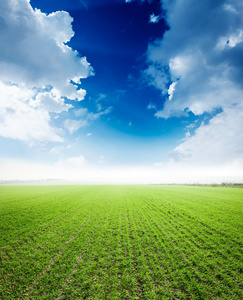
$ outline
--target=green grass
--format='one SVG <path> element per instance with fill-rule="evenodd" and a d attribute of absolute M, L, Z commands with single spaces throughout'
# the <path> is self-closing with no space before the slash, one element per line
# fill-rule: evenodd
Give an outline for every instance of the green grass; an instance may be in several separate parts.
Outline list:
<path fill-rule="evenodd" d="M 243 265 L 242 261 L 243 243 L 243 189 L 230 187 L 168 186 L 19 186 L 0 186 L 0 299 L 243 299 Z"/>

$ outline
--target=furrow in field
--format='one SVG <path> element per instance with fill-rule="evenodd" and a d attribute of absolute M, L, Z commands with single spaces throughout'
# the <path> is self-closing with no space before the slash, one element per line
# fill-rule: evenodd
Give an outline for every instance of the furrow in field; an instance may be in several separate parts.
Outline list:
<path fill-rule="evenodd" d="M 235 243 L 242 242 L 242 230 L 239 230 L 239 225 L 241 229 L 243 229 L 242 218 L 242 196 L 236 192 L 239 201 L 231 199 L 236 189 L 223 189 L 223 193 L 219 188 L 214 189 L 210 188 L 210 193 L 208 192 L 208 188 L 201 188 L 194 191 L 184 187 L 180 187 L 179 194 L 176 193 L 176 188 L 167 189 L 165 194 L 162 196 L 161 193 L 152 194 L 154 198 L 161 199 L 161 195 L 167 205 L 171 206 L 171 209 L 179 210 L 193 220 L 193 219 L 197 218 L 198 221 L 203 221 L 203 226 L 208 226 L 212 229 L 217 231 L 220 235 L 225 235 L 228 239 L 232 239 Z M 213 218 L 214 222 L 211 222 Z"/>
<path fill-rule="evenodd" d="M 6 261 L 2 261 L 4 280 L 1 276 L 0 298 L 5 300 L 9 299 L 98 299 L 243 299 L 243 265 L 241 261 L 242 253 L 242 234 L 238 232 L 242 227 L 242 189 L 233 189 L 163 186 L 125 186 L 87 187 L 64 187 L 26 188 L 6 191 L 8 195 L 0 200 L 0 207 L 10 212 L 18 210 L 22 213 L 9 215 L 9 244 L 20 233 L 19 242 L 12 243 L 15 246 L 0 252 Z M 42 220 L 42 231 L 35 225 Z M 38 205 L 34 205 L 37 198 Z M 33 221 L 28 214 L 32 214 Z M 8 221 L 6 215 L 3 220 Z"/>
<path fill-rule="evenodd" d="M 96 291 L 96 295 L 97 293 L 102 292 L 102 288 L 104 284 L 102 280 L 105 273 L 103 269 L 108 268 L 107 260 L 107 256 L 105 250 L 107 242 L 109 242 L 109 231 L 110 225 L 113 220 L 115 206 L 113 202 L 106 212 L 103 217 L 102 223 L 99 224 L 90 243 L 87 243 L 85 248 L 80 255 L 82 259 L 77 262 L 74 265 L 64 283 L 65 288 L 59 291 L 59 298 L 64 299 L 87 298 L 91 292 L 92 288 Z"/>
<path fill-rule="evenodd" d="M 149 271 L 152 275 L 153 290 L 156 295 L 165 296 L 170 298 L 174 298 L 171 292 L 175 288 L 176 284 L 172 268 L 174 263 L 174 259 L 171 255 L 170 250 L 163 242 L 159 244 L 157 240 L 158 240 L 158 233 L 151 230 L 151 226 L 148 226 L 147 222 L 147 218 L 144 216 L 148 213 L 148 209 L 143 206 L 143 203 L 134 197 L 133 201 L 134 203 L 134 214 L 136 217 L 137 230 L 140 235 L 140 244 L 142 245 L 142 249 Z"/>
<path fill-rule="evenodd" d="M 45 210 L 41 210 L 38 214 L 39 214 L 39 218 L 37 220 L 34 224 L 30 223 L 24 224 L 24 227 L 27 227 L 26 231 L 28 231 L 28 235 L 26 236 L 17 232 L 18 240 L 15 240 L 11 246 L 11 244 L 3 246 L 5 248 L 9 247 L 18 248 L 21 246 L 21 248 L 28 243 L 29 238 L 31 243 L 34 235 L 36 239 L 38 233 L 42 234 L 41 233 L 60 220 L 62 220 L 77 211 L 81 207 L 80 203 L 80 199 L 75 203 L 72 201 L 73 195 L 75 198 L 76 194 L 71 193 L 72 195 L 68 197 L 65 195 L 63 195 L 62 201 L 60 201 L 53 203 L 52 200 L 49 200 L 49 204 L 55 207 L 54 211 L 51 207 L 48 210 L 48 215 Z M 88 204 L 92 195 L 86 193 L 82 198 L 82 205 L 85 203 Z M 18 227 L 15 226 L 14 228 L 15 232 L 21 224 L 21 218 L 18 218 Z M 49 216 L 47 222 L 45 219 L 46 214 Z M 67 202 L 70 207 L 70 210 L 67 210 Z M 57 210 L 57 206 L 61 208 L 61 212 Z M 77 207 L 77 203 L 78 205 L 80 207 Z M 4 220 L 1 220 L 1 224 L 2 222 Z M 85 201 L 83 199 L 84 197 Z M 39 221 L 40 218 L 40 223 Z M 16 225 L 16 220 L 15 223 Z M 3 251 L 5 250 L 0 250 Z"/>
<path fill-rule="evenodd" d="M 138 300 L 139 289 L 138 291 L 138 286 L 134 277 L 135 271 L 135 269 L 133 263 L 134 254 L 132 250 L 133 246 L 133 239 L 129 238 L 131 237 L 132 228 L 131 227 L 129 216 L 131 204 L 127 197 L 123 197 L 126 199 L 126 213 L 125 217 L 126 225 L 126 237 L 128 250 L 129 264 L 129 277 L 127 280 L 127 285 L 129 286 L 130 290 L 130 298 L 136 299 L 137 298 Z"/>
<path fill-rule="evenodd" d="M 35 256 L 38 251 L 42 250 L 49 249 L 51 244 L 55 243 L 55 241 L 60 239 L 60 237 L 64 233 L 62 229 L 63 225 L 63 222 L 66 222 L 65 231 L 70 231 L 69 226 L 76 222 L 81 218 L 85 219 L 88 216 L 79 208 L 84 208 L 83 204 L 74 211 L 67 216 L 61 220 L 56 224 L 51 225 L 47 232 L 42 232 L 42 234 L 38 236 L 38 235 L 32 238 L 37 242 L 28 243 L 22 247 L 21 243 L 17 249 L 13 249 L 10 253 L 8 251 L 5 255 L 1 253 L 2 258 L 7 260 L 3 263 L 7 266 L 4 269 L 9 277 L 13 272 L 16 273 L 17 271 L 26 261 L 28 258 L 28 263 L 30 264 L 31 257 Z M 3 273 L 1 281 L 4 281 L 5 278 Z M 90 206 L 86 207 L 87 210 Z"/>
<path fill-rule="evenodd" d="M 81 248 L 86 246 L 93 239 L 99 225 L 102 220 L 106 214 L 107 208 L 106 204 L 103 210 L 99 208 L 96 216 L 86 229 L 83 236 L 77 235 L 80 231 L 74 236 L 64 245 L 59 253 L 53 258 L 45 269 L 35 280 L 28 288 L 27 295 L 35 295 L 37 290 L 37 296 L 39 291 L 43 297 L 45 297 L 45 294 L 51 291 L 56 294 L 58 290 L 66 277 L 69 273 L 75 263 L 75 258 L 79 253 Z M 53 275 L 55 279 L 54 285 L 53 287 L 51 279 Z M 46 286 L 45 290 L 40 290 L 41 286 Z"/>
<path fill-rule="evenodd" d="M 153 205 L 155 207 L 154 211 L 162 213 L 164 218 L 166 218 L 166 212 L 169 212 L 169 217 L 167 214 L 167 219 L 174 217 L 173 225 L 174 223 L 177 231 L 184 227 L 187 232 L 188 236 L 187 237 L 191 239 L 191 241 L 201 248 L 205 248 L 207 244 L 210 249 L 213 241 L 215 247 L 217 247 L 218 254 L 228 259 L 228 253 L 231 252 L 232 247 L 236 247 L 236 244 L 228 238 L 223 237 L 219 233 L 217 239 L 215 239 L 215 232 L 211 227 L 207 226 L 207 229 L 200 225 L 202 223 L 195 218 L 192 218 L 183 212 L 175 208 L 170 210 L 165 204 L 162 208 L 160 204 L 157 208 L 154 203 Z M 240 248 L 238 248 L 240 252 L 235 254 L 237 256 L 232 259 L 239 259 L 243 253 L 241 252 Z M 152 202 L 148 199 L 148 205 Z M 223 251 L 219 252 L 219 250 L 221 247 Z M 189 225 L 184 224 L 188 223 Z M 172 229 L 173 231 L 173 226 Z"/>
<path fill-rule="evenodd" d="M 30 284 L 31 280 L 37 276 L 37 279 L 48 271 L 51 265 L 61 254 L 64 250 L 83 229 L 97 213 L 99 211 L 100 207 L 94 211 L 88 219 L 84 220 L 76 219 L 78 223 L 74 223 L 72 227 L 73 229 L 69 231 L 69 228 L 66 228 L 65 223 L 63 223 L 64 227 L 64 235 L 60 238 L 56 240 L 56 243 L 51 244 L 49 248 L 44 252 L 39 253 L 36 258 L 34 256 L 32 261 L 28 261 L 28 264 L 22 268 L 20 270 L 16 277 L 10 278 L 5 284 L 6 289 L 9 293 L 11 289 L 17 290 L 17 286 L 24 286 Z M 82 221 L 82 225 L 77 229 L 74 228 Z M 17 278 L 17 282 L 16 286 L 13 284 Z M 28 273 L 27 282 L 25 277 Z M 73 234 L 70 238 L 70 231 Z M 35 272 L 39 272 L 38 276 Z M 75 219 L 72 220 L 75 221 Z M 75 229 L 75 231 L 72 230 Z"/>
<path fill-rule="evenodd" d="M 29 257 L 29 255 L 33 255 L 33 253 L 29 253 L 25 256 L 29 249 L 33 249 L 37 248 L 36 251 L 42 248 L 46 243 L 60 234 L 60 230 L 61 222 L 67 222 L 73 219 L 76 214 L 79 219 L 82 215 L 80 212 L 80 209 L 85 206 L 83 201 L 75 210 L 73 208 L 68 211 L 63 215 L 58 214 L 56 218 L 53 218 L 52 222 L 46 223 L 37 231 L 32 232 L 30 236 L 26 237 L 20 236 L 18 243 L 15 243 L 10 246 L 11 248 L 6 249 L 1 249 L 1 254 L 4 258 L 4 256 L 10 260 L 18 258 L 21 263 Z M 14 265 L 14 269 L 18 266 Z M 46 234 L 48 238 L 46 240 Z M 41 242 L 46 241 L 43 243 Z"/>
<path fill-rule="evenodd" d="M 73 196 L 62 195 L 57 201 L 53 202 L 52 200 L 48 199 L 47 208 L 40 207 L 40 211 L 35 211 L 35 215 L 33 217 L 32 211 L 28 211 L 27 215 L 31 222 L 35 218 L 35 223 L 30 222 L 26 222 L 25 216 L 18 216 L 17 221 L 19 225 L 25 221 L 24 226 L 25 230 L 24 232 L 16 231 L 19 228 L 16 228 L 16 220 L 14 220 L 14 232 L 12 231 L 11 233 L 15 233 L 18 237 L 18 239 L 14 240 L 12 235 L 11 238 L 12 243 L 4 246 L 3 248 L 10 247 L 15 247 L 16 245 L 20 246 L 20 237 L 24 241 L 25 245 L 28 241 L 28 239 L 32 240 L 33 235 L 40 233 L 53 224 L 58 220 L 62 219 L 69 211 L 66 209 L 67 205 L 64 205 L 70 202 L 72 204 L 70 208 L 70 214 L 77 209 L 73 209 L 74 204 L 72 200 Z M 12 218 L 6 220 L 7 224 L 7 230 L 11 229 L 11 223 L 9 224 Z M 86 203 L 88 203 L 90 198 L 86 196 Z M 57 207 L 60 207 L 61 212 L 57 210 Z M 1 223 L 3 224 L 4 220 L 2 218 Z M 37 201 L 35 198 L 31 201 Z M 85 203 L 84 199 L 81 201 Z M 54 209 L 50 208 L 54 206 Z M 8 241 L 4 241 L 5 244 Z M 65 209 L 61 208 L 64 207 Z M 49 207 L 48 205 L 49 202 Z M 16 209 L 18 212 L 17 208 Z"/>
<path fill-rule="evenodd" d="M 135 271 L 134 275 L 136 284 L 136 289 L 138 292 L 138 299 L 155 299 L 156 296 L 154 292 L 155 287 L 154 286 L 154 282 L 152 276 L 153 276 L 148 265 L 147 260 L 147 252 L 144 246 L 145 240 L 145 234 L 146 232 L 138 214 L 137 215 L 137 210 L 136 205 L 140 205 L 140 203 L 132 204 L 133 200 L 130 194 L 129 196 L 126 196 L 129 204 L 128 208 L 128 219 L 130 226 L 130 239 L 132 242 L 132 249 L 133 257 L 132 264 Z"/>
<path fill-rule="evenodd" d="M 133 276 L 134 270 L 132 270 L 131 257 L 131 251 L 129 242 L 128 237 L 127 215 L 126 200 L 121 192 L 119 191 L 116 196 L 117 215 L 113 219 L 111 231 L 110 243 L 107 246 L 107 250 L 106 250 L 109 254 L 110 275 L 103 289 L 109 290 L 109 293 L 103 293 L 103 298 L 106 297 L 113 299 L 131 299 L 134 295 L 135 282 Z M 115 221 L 116 219 L 120 220 L 119 221 L 118 225 Z M 115 235 L 116 239 L 113 239 Z"/>
<path fill-rule="evenodd" d="M 170 286 L 170 289 L 173 293 L 172 298 L 176 297 L 180 297 L 183 295 L 190 299 L 190 295 L 202 293 L 197 285 L 192 278 L 189 283 L 187 279 L 191 278 L 190 272 L 185 271 L 187 278 L 182 273 L 177 271 L 183 267 L 181 259 L 175 252 L 173 243 L 167 242 L 170 237 L 166 236 L 167 224 L 163 222 L 163 235 L 151 222 L 151 218 L 154 218 L 149 213 L 149 209 L 140 209 L 142 207 L 139 207 L 138 215 L 140 216 L 138 220 L 143 220 L 144 229 L 147 233 L 146 238 L 146 242 L 144 245 L 144 249 L 146 252 L 146 257 L 149 265 L 151 269 L 151 272 L 158 267 L 157 262 L 158 264 L 157 257 L 159 260 L 159 266 L 164 268 L 163 263 L 166 267 L 164 277 L 167 278 L 167 282 Z M 159 287 L 157 282 L 157 292 L 164 293 L 166 292 L 163 286 Z M 156 251 L 156 257 L 150 254 Z M 191 291 L 191 285 L 193 285 L 193 289 Z M 157 263 L 153 264 L 155 259 Z"/>
<path fill-rule="evenodd" d="M 145 209 L 141 211 L 142 215 L 140 215 L 140 219 L 146 220 L 147 218 L 147 223 L 144 223 L 145 226 L 150 226 L 146 228 L 147 232 L 150 232 L 148 235 L 149 239 L 148 240 L 149 243 L 156 247 L 156 254 L 160 254 L 163 249 L 162 254 L 164 252 L 166 255 L 164 259 L 167 263 L 169 258 L 171 261 L 170 267 L 174 267 L 172 266 L 176 264 L 176 265 L 180 266 L 180 262 L 178 258 L 175 254 L 174 252 L 173 243 L 170 243 L 170 236 L 166 238 L 166 231 L 170 228 L 167 228 L 168 224 L 163 220 L 165 219 L 162 220 L 163 224 L 163 228 L 161 228 L 163 233 L 161 237 L 160 235 L 160 231 L 154 227 L 151 227 L 151 218 L 154 218 L 154 216 L 149 215 L 149 210 Z M 185 286 L 185 282 L 183 282 L 183 278 L 180 278 L 180 282 L 182 279 L 183 285 L 184 286 Z M 176 271 L 172 270 L 171 274 L 172 274 Z M 151 233 L 151 228 L 155 232 L 153 233 L 152 231 Z M 160 239 L 158 238 L 162 238 L 162 244 Z M 146 214 L 143 213 L 146 211 Z M 155 235 L 153 234 L 156 233 Z M 159 242 L 156 241 L 158 240 Z"/>
<path fill-rule="evenodd" d="M 182 237 L 188 241 L 190 241 L 201 250 L 210 250 L 214 252 L 214 255 L 218 256 L 218 255 L 225 259 L 233 261 L 238 260 L 238 262 L 243 254 L 240 247 L 237 247 L 238 250 L 236 251 L 236 244 L 230 240 L 225 238 L 220 235 L 215 235 L 215 231 L 210 231 L 210 228 L 205 229 L 200 223 L 197 219 L 190 220 L 192 219 L 186 215 L 178 210 L 169 210 L 169 216 L 167 215 L 158 207 L 155 211 L 157 215 L 163 214 L 163 218 L 164 218 L 173 225 L 171 228 L 172 231 L 178 231 L 182 233 Z M 236 252 L 232 252 L 233 247 Z M 169 209 L 164 208 L 165 212 Z"/>
<path fill-rule="evenodd" d="M 180 260 L 188 263 L 188 268 L 192 262 L 187 258 L 188 256 L 193 258 L 193 252 L 196 253 L 201 249 L 191 246 L 195 249 L 190 249 L 190 244 L 186 244 L 186 246 L 183 250 L 183 242 L 184 241 L 180 240 L 179 244 L 176 238 L 178 237 L 178 236 L 176 232 L 173 233 L 173 228 L 168 227 L 169 231 L 170 235 L 169 233 L 168 235 L 166 231 L 163 232 L 164 237 L 168 236 L 167 237 L 167 244 L 170 238 L 171 240 L 171 244 L 174 250 L 180 258 Z M 207 270 L 204 270 L 204 274 L 202 273 L 201 266 L 194 265 L 193 267 L 191 266 L 194 271 L 194 274 L 197 279 L 201 282 L 203 282 L 202 275 L 205 275 L 206 271 Z M 229 283 L 228 284 L 229 288 L 233 288 L 233 286 L 232 279 L 231 281 L 229 277 L 228 280 L 226 275 L 225 281 Z M 159 231 L 160 229 L 159 222 L 155 220 L 155 216 L 153 214 L 154 226 L 157 227 Z M 212 282 L 210 276 L 204 276 L 207 277 L 206 280 L 209 280 L 211 284 Z M 163 224 L 164 226 L 168 226 L 168 222 L 167 225 L 164 219 L 163 220 Z M 222 271 L 219 268 L 218 272 Z M 217 279 L 217 284 L 219 284 L 218 281 Z"/>
<path fill-rule="evenodd" d="M 100 231 L 99 231 L 101 227 L 105 226 L 104 219 L 106 219 L 108 210 L 112 209 L 111 208 L 111 203 L 110 203 L 105 211 L 102 215 L 88 239 L 78 250 L 78 252 L 74 254 L 77 256 L 74 263 L 73 263 L 72 267 L 66 275 L 62 282 L 62 286 L 58 291 L 57 296 L 56 294 L 56 299 L 61 299 L 66 298 L 65 292 L 69 289 L 70 284 L 76 276 L 75 276 L 78 272 L 78 270 L 80 267 L 82 263 L 84 254 L 89 251 L 93 244 L 93 241 L 96 237 L 95 243 L 100 243 L 101 241 L 100 235 Z"/>
<path fill-rule="evenodd" d="M 51 266 L 54 265 L 58 258 L 62 256 L 66 249 L 71 243 L 78 235 L 83 228 L 90 222 L 89 226 L 90 227 L 86 228 L 87 232 L 96 220 L 100 217 L 99 212 L 100 214 L 100 206 L 84 223 L 81 227 L 79 227 L 73 235 L 67 240 L 65 242 L 56 255 L 51 259 L 49 263 L 43 271 L 39 274 L 34 282 L 35 285 L 39 280 L 39 278 L 43 276 L 49 269 L 50 271 Z M 89 221 L 94 217 L 94 216 L 98 211 L 97 218 L 92 219 L 92 222 Z M 87 241 L 88 243 L 91 238 L 91 236 L 86 235 L 85 237 L 89 236 Z"/>

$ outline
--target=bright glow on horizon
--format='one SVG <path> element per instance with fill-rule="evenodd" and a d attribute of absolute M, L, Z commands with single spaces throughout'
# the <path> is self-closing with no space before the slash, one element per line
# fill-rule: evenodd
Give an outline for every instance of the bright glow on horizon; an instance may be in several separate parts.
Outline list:
<path fill-rule="evenodd" d="M 33 181 L 48 180 L 52 179 L 57 181 L 62 180 L 69 182 L 77 182 L 81 184 L 174 184 L 195 184 L 199 183 L 204 184 L 208 184 L 212 183 L 219 184 L 223 182 L 236 183 L 243 183 L 243 172 L 236 161 L 233 168 L 231 164 L 229 165 L 210 167 L 205 167 L 201 165 L 191 165 L 184 163 L 169 162 L 164 164 L 158 163 L 153 166 L 89 166 L 86 162 L 83 156 L 60 161 L 53 165 L 33 163 L 27 163 L 23 161 L 11 161 L 1 162 L 0 180 L 5 181 L 10 180 L 14 181 L 17 180 L 24 181 L 29 180 Z"/>

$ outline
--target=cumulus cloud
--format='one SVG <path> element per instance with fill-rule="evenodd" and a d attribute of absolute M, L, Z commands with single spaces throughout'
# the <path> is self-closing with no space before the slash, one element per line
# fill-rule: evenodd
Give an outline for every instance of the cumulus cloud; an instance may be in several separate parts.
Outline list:
<path fill-rule="evenodd" d="M 0 73 L 1 91 L 0 134 L 5 137 L 18 139 L 26 141 L 33 140 L 43 140 L 62 141 L 51 121 L 52 117 L 50 113 L 54 112 L 58 114 L 69 109 L 72 106 L 65 103 L 64 98 L 80 101 L 84 99 L 86 91 L 77 87 L 81 79 L 93 74 L 93 70 L 85 57 L 80 57 L 77 51 L 72 50 L 66 43 L 73 37 L 74 33 L 72 29 L 72 18 L 67 12 L 59 11 L 48 15 L 37 9 L 33 10 L 28 0 L 2 0 L 0 3 L 0 17 L 1 21 L 0 32 L 1 37 L 0 42 Z M 12 95 L 12 100 L 9 100 L 10 94 Z"/>
<path fill-rule="evenodd" d="M 210 164 L 216 162 L 223 163 L 230 160 L 233 165 L 237 160 L 242 165 L 242 150 L 243 138 L 241 132 L 242 125 L 243 75 L 243 23 L 242 19 L 243 9 L 241 0 L 213 1 L 176 1 L 163 0 L 161 5 L 166 12 L 166 20 L 170 28 L 162 38 L 150 43 L 147 53 L 148 67 L 144 73 L 149 83 L 161 91 L 165 99 L 163 109 L 156 111 L 155 116 L 159 118 L 165 118 L 185 116 L 190 112 L 197 116 L 207 113 L 211 114 L 211 121 L 207 124 L 202 123 L 192 136 L 187 134 L 184 141 L 173 150 L 173 159 L 193 163 L 202 162 Z M 216 109 L 222 112 L 215 116 Z"/>
<path fill-rule="evenodd" d="M 168 95 L 167 101 L 165 102 L 163 110 L 157 112 L 156 117 L 167 118 L 173 116 L 178 116 L 190 111 L 197 115 L 207 112 L 211 112 L 217 107 L 224 107 L 233 103 L 239 103 L 243 95 L 243 86 L 241 78 L 243 77 L 243 63 L 242 59 L 243 43 L 243 25 L 242 18 L 243 8 L 239 1 L 223 1 L 219 2 L 205 1 L 191 1 L 163 1 L 163 9 L 167 10 L 166 19 L 170 29 L 165 33 L 163 38 L 150 44 L 148 48 L 148 60 L 149 66 L 145 72 L 149 83 L 162 91 L 164 95 Z M 173 97 L 173 101 L 170 101 L 171 90 L 167 88 L 177 80 L 176 93 Z"/>
<path fill-rule="evenodd" d="M 50 126 L 51 120 L 49 112 L 43 103 L 48 96 L 47 93 L 39 93 L 37 102 L 32 102 L 35 95 L 35 91 L 28 88 L 5 84 L 0 81 L 0 135 L 4 137 L 30 142 L 34 140 L 43 141 L 50 141 L 61 142 L 64 140 L 59 136 L 57 128 Z M 69 107 L 61 99 L 54 96 L 54 100 L 49 103 L 50 107 L 50 111 L 59 111 L 57 112 L 66 111 Z"/>

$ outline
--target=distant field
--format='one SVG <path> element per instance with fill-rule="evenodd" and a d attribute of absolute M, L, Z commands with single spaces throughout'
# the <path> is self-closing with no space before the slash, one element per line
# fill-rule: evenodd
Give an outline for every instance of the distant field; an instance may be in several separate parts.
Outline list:
<path fill-rule="evenodd" d="M 0 299 L 243 299 L 243 189 L 228 187 L 165 186 L 13 186 L 0 186 L 0 268 Z"/>

